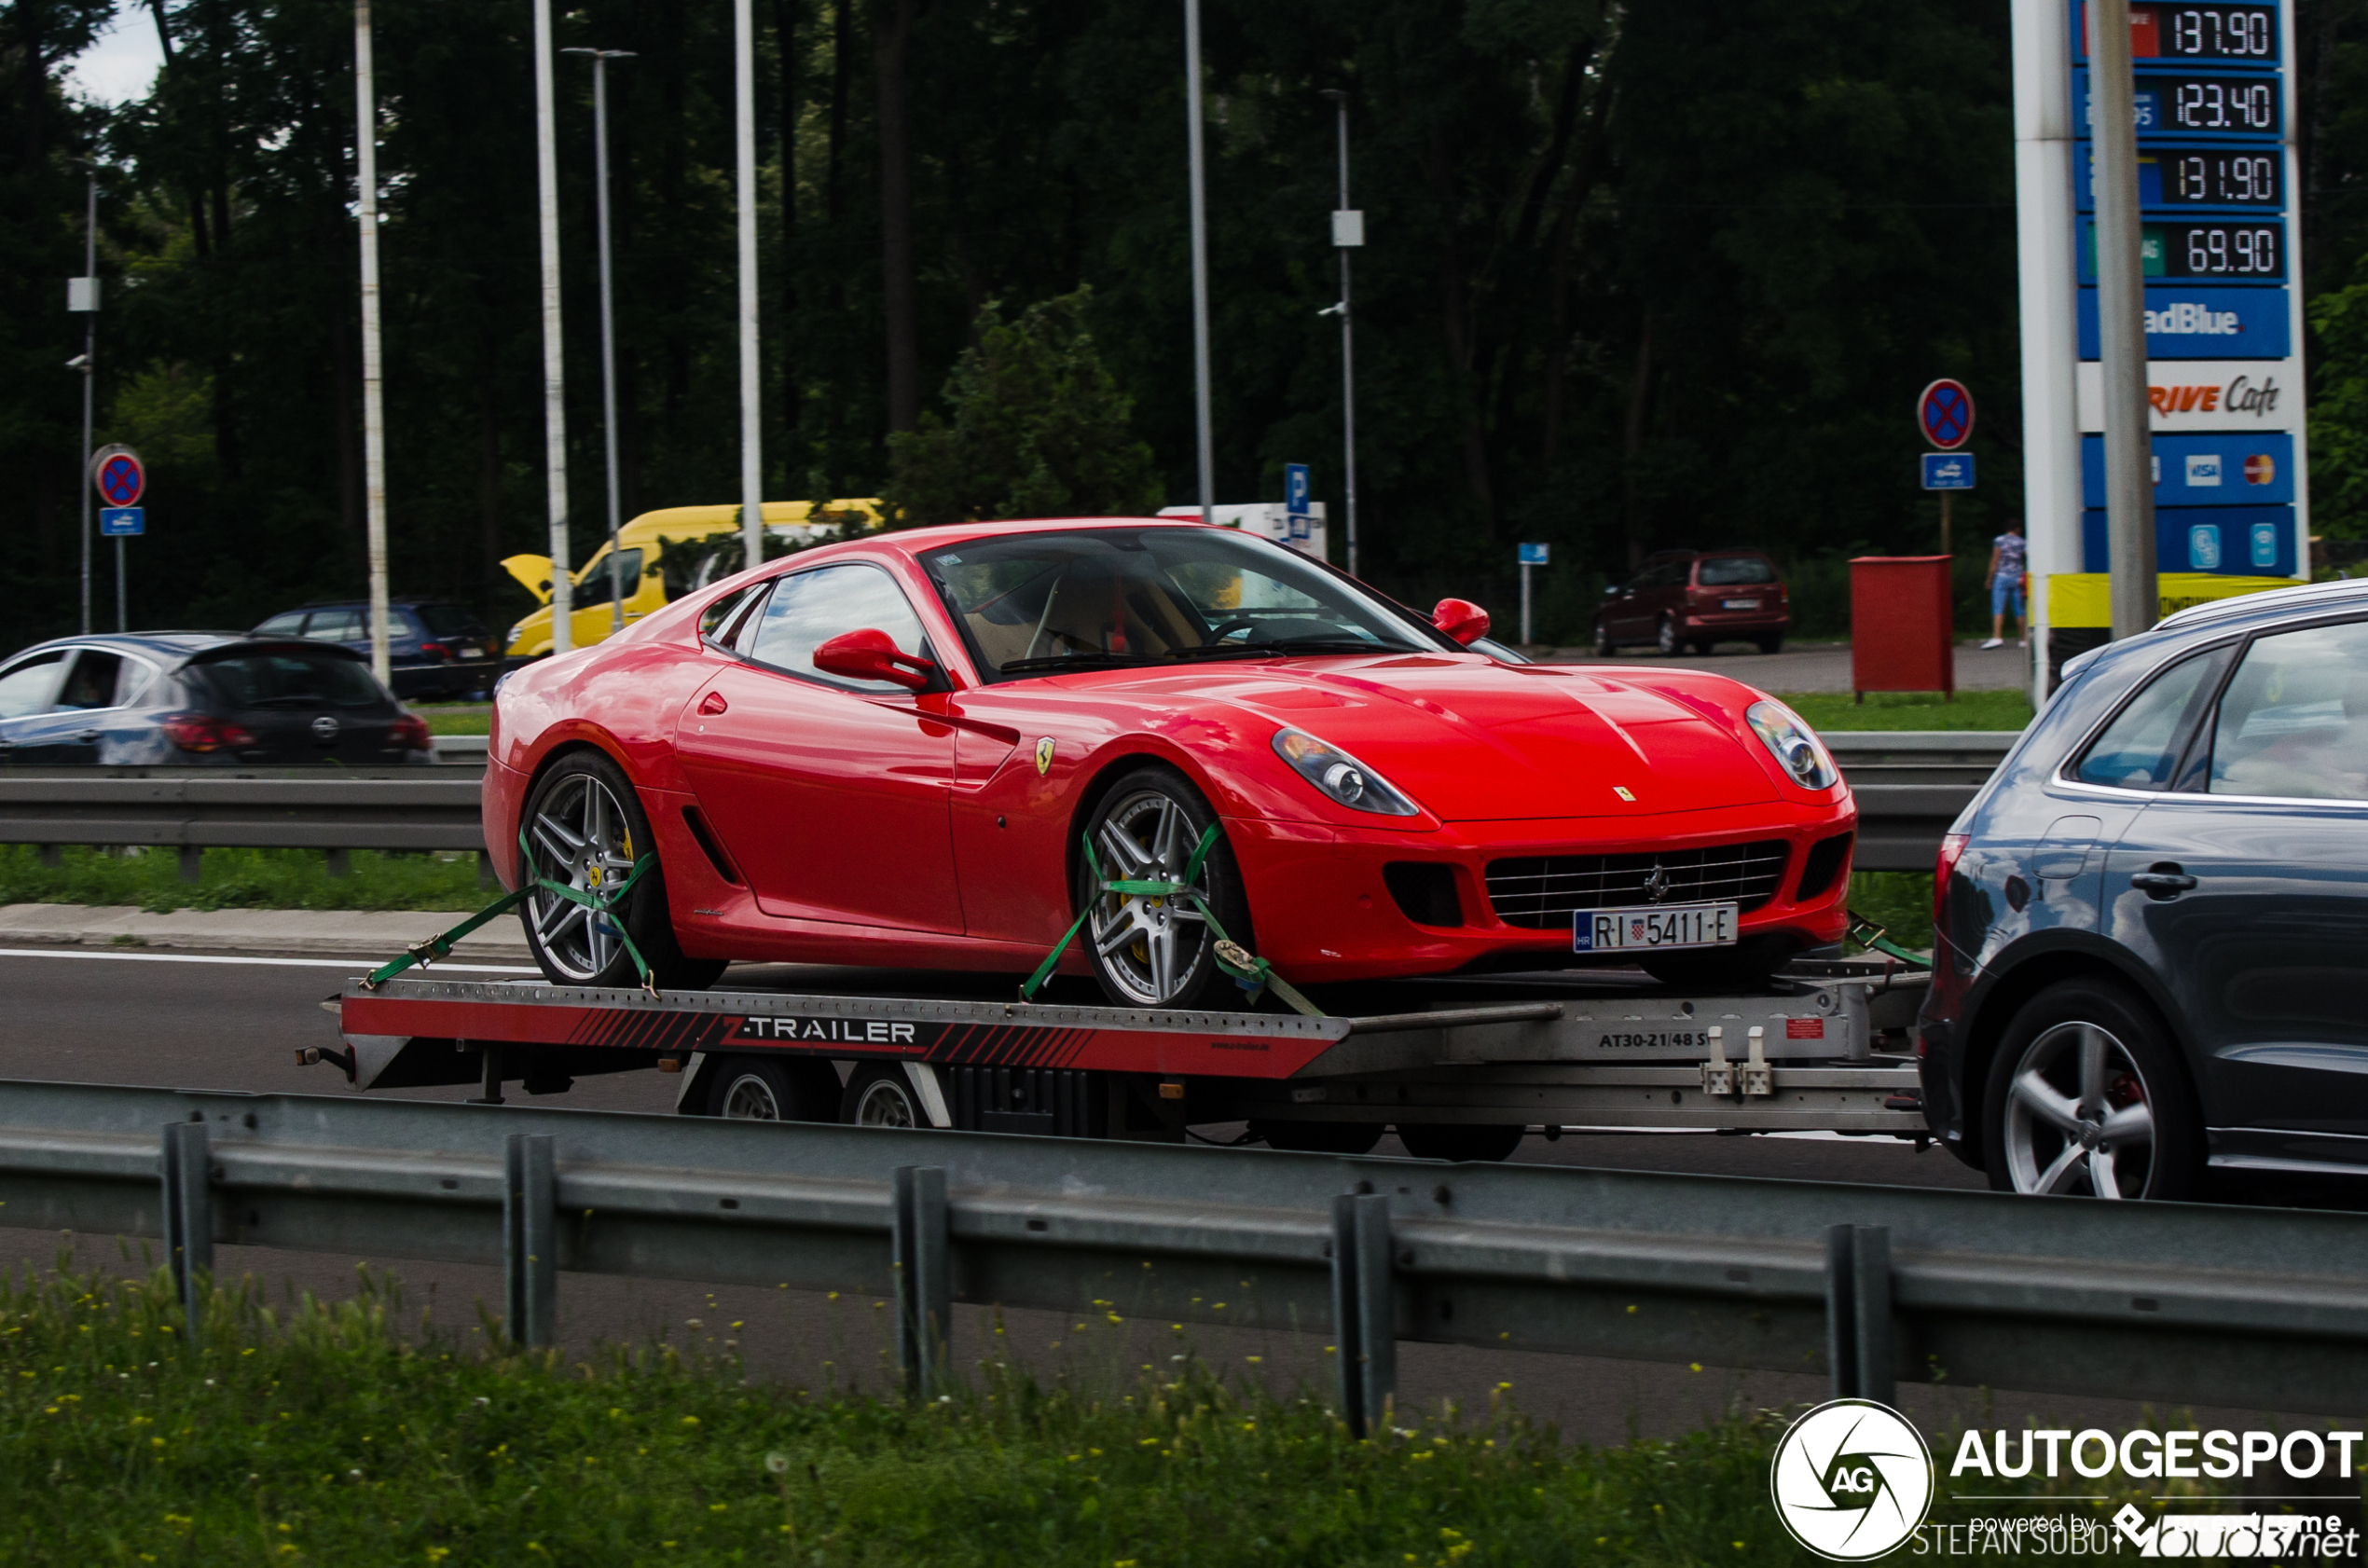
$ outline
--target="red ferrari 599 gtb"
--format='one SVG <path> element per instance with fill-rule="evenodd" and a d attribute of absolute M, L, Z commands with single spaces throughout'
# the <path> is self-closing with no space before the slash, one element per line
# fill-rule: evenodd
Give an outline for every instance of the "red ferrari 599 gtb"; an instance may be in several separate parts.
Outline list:
<path fill-rule="evenodd" d="M 636 972 L 610 920 L 620 917 L 664 986 L 700 987 L 733 959 L 1029 971 L 1090 903 L 1066 969 L 1093 974 L 1113 1003 L 1150 1007 L 1238 1008 L 1242 995 L 1217 967 L 1207 920 L 1187 901 L 1102 891 L 1081 845 L 1090 839 L 1106 877 L 1177 880 L 1211 823 L 1221 830 L 1194 883 L 1229 933 L 1296 983 L 1635 961 L 1674 984 L 1751 983 L 1798 949 L 1841 939 L 1855 807 L 1824 746 L 1786 707 L 1728 678 L 1679 670 L 1510 665 L 1466 649 L 1487 618 L 1451 599 L 1431 625 L 1327 566 L 1250 536 L 1190 522 L 1100 519 L 971 525 L 888 533 L 802 553 L 678 600 L 596 647 L 524 668 L 499 689 L 484 797 L 485 832 L 506 887 L 527 874 L 586 889 L 612 885 L 649 851 L 658 858 L 611 917 L 544 892 L 521 907 L 544 971 L 566 984 L 632 984 Z"/>

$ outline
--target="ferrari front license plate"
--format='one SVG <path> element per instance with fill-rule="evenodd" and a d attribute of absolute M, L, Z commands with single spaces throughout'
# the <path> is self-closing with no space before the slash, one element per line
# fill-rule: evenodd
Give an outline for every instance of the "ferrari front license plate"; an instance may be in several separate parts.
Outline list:
<path fill-rule="evenodd" d="M 1756 610 L 1761 602 L 1755 598 L 1728 598 L 1721 601 L 1724 609 L 1733 611 Z"/>
<path fill-rule="evenodd" d="M 1574 942 L 1576 952 L 1662 950 L 1732 945 L 1738 941 L 1739 905 L 1733 901 L 1709 903 L 1575 912 Z"/>

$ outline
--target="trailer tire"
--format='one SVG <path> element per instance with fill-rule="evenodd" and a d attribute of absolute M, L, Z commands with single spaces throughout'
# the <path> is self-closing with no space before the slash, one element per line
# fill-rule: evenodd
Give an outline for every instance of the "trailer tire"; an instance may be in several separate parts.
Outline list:
<path fill-rule="evenodd" d="M 836 1076 L 826 1062 L 805 1058 L 783 1060 L 751 1053 L 724 1056 L 713 1068 L 708 1096 L 708 1114 L 720 1118 L 767 1121 L 835 1121 L 840 1093 Z"/>
<path fill-rule="evenodd" d="M 927 1129 L 932 1124 L 901 1063 L 871 1063 L 859 1066 L 847 1081 L 840 1106 L 840 1120 L 849 1125 Z"/>
<path fill-rule="evenodd" d="M 1400 1123 L 1396 1129 L 1409 1154 L 1416 1158 L 1466 1162 L 1504 1162 L 1517 1150 L 1527 1132 L 1526 1126 Z"/>
<path fill-rule="evenodd" d="M 1335 1121 L 1304 1121 L 1253 1119 L 1246 1124 L 1250 1135 L 1277 1150 L 1358 1156 L 1370 1152 L 1379 1141 L 1385 1128 L 1380 1123 Z"/>

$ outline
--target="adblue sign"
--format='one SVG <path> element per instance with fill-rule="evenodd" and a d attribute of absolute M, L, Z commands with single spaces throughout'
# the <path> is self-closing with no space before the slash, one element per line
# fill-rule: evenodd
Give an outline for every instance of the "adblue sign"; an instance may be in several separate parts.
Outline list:
<path fill-rule="evenodd" d="M 2286 296 L 2279 291 L 2237 287 L 2172 288 L 2149 287 L 2144 299 L 2148 355 L 2167 359 L 2285 359 L 2291 351 L 2291 308 Z M 2097 289 L 2084 286 L 2077 298 L 2079 351 L 2084 361 L 2099 358 Z"/>

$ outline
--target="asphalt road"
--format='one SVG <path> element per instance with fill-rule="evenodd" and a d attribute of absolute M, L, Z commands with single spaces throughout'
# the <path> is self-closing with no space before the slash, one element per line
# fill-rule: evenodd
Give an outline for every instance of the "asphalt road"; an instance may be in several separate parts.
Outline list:
<path fill-rule="evenodd" d="M 321 1007 L 354 966 L 337 960 L 268 960 L 16 948 L 0 952 L 0 1078 L 306 1093 L 347 1093 L 334 1067 L 296 1066 L 298 1049 L 337 1043 L 335 1019 Z M 1684 1367 L 1411 1344 L 1400 1346 L 1401 1409 L 1435 1411 L 1445 1399 L 1467 1410 L 1485 1409 L 1492 1389 L 1508 1382 L 1520 1406 L 1581 1440 L 1599 1443 L 1686 1431 L 1723 1410 L 1775 1407 L 1825 1396 L 1819 1377 L 1718 1369 L 1716 1346 L 1705 1345 L 1700 1372 Z M 678 1282 L 561 1275 L 560 1336 L 569 1348 L 659 1336 L 732 1344 L 756 1374 L 815 1387 L 831 1379 L 883 1380 L 887 1324 L 872 1300 Z M 1535 1162 L 1875 1184 L 1979 1188 L 1982 1179 L 1936 1149 L 1919 1152 L 1909 1142 L 1808 1135 L 1749 1138 L 1685 1134 L 1569 1134 L 1554 1142 L 1532 1136 L 1517 1158 Z M 1091 1328 L 1057 1314 L 957 1308 L 956 1364 L 999 1353 L 1028 1364 L 1045 1377 L 1108 1384 L 1180 1353 L 1184 1341 L 1160 1323 Z M 216 1253 L 219 1272 L 259 1275 L 272 1293 L 311 1291 L 326 1300 L 351 1294 L 359 1263 L 394 1272 L 411 1309 L 465 1340 L 477 1334 L 478 1304 L 501 1300 L 494 1268 L 226 1247 Z M 2025 1412 L 2112 1426 L 2139 1419 L 2134 1404 L 2002 1395 L 1990 1415 L 1983 1390 L 1916 1388 L 1902 1396 L 1930 1433 L 1964 1419 L 2016 1424 Z M 1186 1336 L 1202 1355 L 1280 1390 L 1329 1375 L 1322 1342 L 1315 1335 L 1197 1329 Z M 668 1113 L 676 1080 L 651 1073 L 587 1079 L 553 1106 Z M 53 1268 L 62 1253 L 58 1235 L 0 1228 L 0 1269 Z M 139 1268 L 141 1250 L 106 1237 L 64 1238 L 73 1268 Z M 462 1101 L 472 1089 L 404 1091 L 408 1097 Z M 884 976 L 884 991 L 918 978 Z M 1376 1152 L 1403 1153 L 1391 1137 Z"/>

